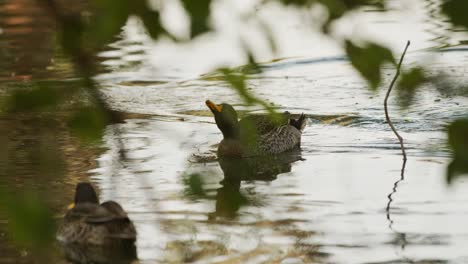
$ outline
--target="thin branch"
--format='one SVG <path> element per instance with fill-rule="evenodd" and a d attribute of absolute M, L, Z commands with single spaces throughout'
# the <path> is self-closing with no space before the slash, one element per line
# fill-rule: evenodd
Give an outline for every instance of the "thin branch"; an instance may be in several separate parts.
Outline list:
<path fill-rule="evenodd" d="M 393 124 L 391 120 L 389 115 L 388 110 L 387 102 L 392 89 L 400 73 L 400 68 L 407 50 L 410 44 L 410 41 L 408 41 L 405 48 L 403 53 L 397 66 L 397 70 L 395 75 L 388 89 L 385 97 L 384 104 L 385 114 L 386 120 L 394 133 L 398 139 L 400 144 L 403 156 L 403 160 L 405 161 L 407 160 L 407 156 L 405 150 L 403 139 L 399 134 Z"/>

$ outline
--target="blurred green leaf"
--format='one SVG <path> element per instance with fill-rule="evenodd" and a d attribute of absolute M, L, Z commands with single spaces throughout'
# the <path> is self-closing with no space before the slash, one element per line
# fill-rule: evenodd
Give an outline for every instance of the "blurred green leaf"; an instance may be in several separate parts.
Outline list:
<path fill-rule="evenodd" d="M 381 68 L 384 63 L 389 62 L 395 64 L 394 58 L 390 50 L 386 48 L 376 44 L 372 43 L 367 43 L 365 46 L 361 47 L 354 45 L 351 41 L 347 40 L 346 43 L 346 52 L 352 64 L 368 82 L 371 88 L 376 90 L 381 81 Z"/>
<path fill-rule="evenodd" d="M 414 96 L 418 86 L 422 85 L 426 81 L 426 77 L 422 68 L 418 67 L 402 73 L 399 81 L 397 86 L 398 96 L 398 101 L 403 107 L 407 107 L 413 102 Z"/>
<path fill-rule="evenodd" d="M 243 145 L 248 146 L 256 146 L 259 138 L 258 127 L 257 129 L 257 124 L 254 119 L 243 118 L 241 128 L 241 141 Z M 239 165 L 237 172 L 239 172 L 240 167 Z"/>
<path fill-rule="evenodd" d="M 82 24 L 81 17 L 77 15 L 67 15 L 69 16 L 64 16 L 61 24 L 62 28 L 60 38 L 62 46 L 67 53 L 72 54 L 77 54 L 81 48 L 82 44 L 82 38 L 84 30 L 84 25 Z"/>
<path fill-rule="evenodd" d="M 160 11 L 151 9 L 148 5 L 146 1 L 133 1 L 132 4 L 133 13 L 139 16 L 144 24 L 147 31 L 151 37 L 155 40 L 164 35 L 169 37 L 174 40 L 176 39 L 165 29 L 160 20 L 161 16 Z"/>
<path fill-rule="evenodd" d="M 268 111 L 271 118 L 275 121 L 280 119 L 281 117 L 270 104 L 265 101 L 258 98 L 249 92 L 247 88 L 247 77 L 245 74 L 239 73 L 227 68 L 222 68 L 218 70 L 224 77 L 224 81 L 228 83 L 237 91 L 240 96 L 247 104 L 251 105 L 258 104 Z"/>
<path fill-rule="evenodd" d="M 91 40 L 87 39 L 86 41 L 93 41 L 93 49 L 98 49 L 113 41 L 116 35 L 120 33 L 121 29 L 125 24 L 132 10 L 130 4 L 133 1 L 124 1 L 102 0 L 93 0 L 94 8 L 94 14 L 91 18 L 90 22 L 86 28 L 86 36 L 91 36 Z M 86 42 L 82 44 L 86 46 Z"/>
<path fill-rule="evenodd" d="M 239 94 L 245 101 L 248 104 L 253 104 L 258 101 L 253 95 L 252 96 L 248 90 L 247 92 L 246 79 L 247 79 L 245 75 L 241 73 L 238 73 L 234 72 L 230 69 L 227 68 L 223 68 L 219 70 L 223 75 L 224 76 L 224 80 L 232 86 Z"/>
<path fill-rule="evenodd" d="M 321 4 L 327 8 L 329 16 L 326 22 L 322 28 L 324 32 L 328 32 L 331 22 L 340 18 L 350 11 L 354 9 L 360 8 L 366 6 L 375 6 L 383 9 L 383 4 L 382 0 L 318 0 Z"/>
<path fill-rule="evenodd" d="M 158 11 L 150 10 L 146 8 L 146 9 L 139 10 L 137 14 L 139 15 L 147 30 L 150 36 L 155 40 L 157 40 L 160 36 L 164 35 L 169 36 L 173 39 L 174 39 L 166 30 L 162 25 L 160 21 L 160 14 Z"/>
<path fill-rule="evenodd" d="M 55 106 L 60 100 L 61 96 L 57 90 L 50 87 L 46 85 L 37 85 L 31 89 L 21 88 L 15 89 L 6 101 L 6 107 L 7 111 L 13 112 L 32 111 L 43 110 L 43 109 Z"/>
<path fill-rule="evenodd" d="M 262 70 L 260 66 L 256 61 L 253 53 L 245 42 L 242 42 L 242 46 L 245 54 L 247 57 L 248 64 L 242 66 L 238 68 L 237 69 L 243 74 L 258 74 L 262 72 Z"/>
<path fill-rule="evenodd" d="M 443 4 L 442 5 L 442 12 L 448 16 L 451 23 L 456 26 L 463 26 L 468 29 L 468 18 L 467 14 L 468 10 L 468 1 L 466 0 L 445 0 Z"/>
<path fill-rule="evenodd" d="M 385 0 L 279 0 L 282 4 L 296 6 L 300 8 L 304 8 L 312 6 L 315 4 L 320 4 L 328 10 L 328 16 L 327 20 L 322 27 L 323 32 L 328 33 L 329 27 L 333 21 L 340 18 L 350 11 L 359 8 L 367 6 L 373 6 L 379 8 L 384 8 L 384 4 Z"/>
<path fill-rule="evenodd" d="M 343 1 L 337 0 L 320 0 L 320 3 L 326 7 L 328 11 L 329 17 L 328 16 L 328 21 L 332 21 L 342 16 L 347 11 L 347 7 Z"/>
<path fill-rule="evenodd" d="M 300 7 L 304 7 L 309 6 L 317 1 L 315 0 L 280 0 L 280 2 L 286 5 L 294 5 Z"/>
<path fill-rule="evenodd" d="M 206 197 L 206 194 L 203 185 L 204 187 L 204 181 L 201 174 L 196 173 L 192 173 L 192 174 L 185 176 L 184 175 L 183 182 L 186 187 L 185 190 L 185 194 L 194 198 L 201 198 Z"/>
<path fill-rule="evenodd" d="M 468 174 L 468 119 L 461 119 L 453 122 L 448 128 L 448 141 L 453 151 L 453 161 L 449 164 L 447 174 L 447 182 L 451 183 L 455 177 L 461 174 Z"/>
<path fill-rule="evenodd" d="M 105 127 L 109 123 L 104 114 L 104 113 L 95 108 L 83 108 L 74 114 L 74 115 L 69 122 L 69 126 L 74 133 L 84 140 L 94 142 L 101 140 L 103 136 Z"/>
<path fill-rule="evenodd" d="M 263 32 L 267 41 L 268 41 L 269 46 L 272 53 L 275 54 L 278 52 L 278 48 L 275 40 L 273 32 L 270 26 L 266 23 L 259 19 L 258 21 L 259 25 Z"/>
<path fill-rule="evenodd" d="M 54 241 L 55 233 L 55 226 L 53 218 L 49 210 L 37 194 L 32 191 L 12 194 L 4 190 L 0 190 L 0 207 L 2 211 L 4 211 L 8 220 L 8 231 L 14 241 L 18 244 L 32 249 L 39 250 L 44 248 Z"/>
<path fill-rule="evenodd" d="M 210 16 L 210 10 L 211 0 L 182 0 L 182 4 L 188 13 L 191 19 L 191 39 L 197 36 L 210 30 L 208 23 Z"/>

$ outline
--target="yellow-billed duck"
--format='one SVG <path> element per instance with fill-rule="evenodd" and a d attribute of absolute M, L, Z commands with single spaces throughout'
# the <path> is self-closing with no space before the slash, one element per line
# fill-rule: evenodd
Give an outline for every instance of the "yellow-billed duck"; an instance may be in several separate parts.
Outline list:
<path fill-rule="evenodd" d="M 304 113 L 297 119 L 292 119 L 289 112 L 282 113 L 279 119 L 274 121 L 267 116 L 248 116 L 239 121 L 236 110 L 229 104 L 224 103 L 220 104 L 216 104 L 207 99 L 206 104 L 213 114 L 217 125 L 223 134 L 223 138 L 218 147 L 218 156 L 223 157 L 243 157 L 278 154 L 284 152 L 300 147 L 302 131 L 306 124 Z"/>
<path fill-rule="evenodd" d="M 64 218 L 64 221 L 57 235 L 58 240 L 64 243 L 73 243 L 99 245 L 104 245 L 115 242 L 117 240 L 122 240 L 134 242 L 136 238 L 136 229 L 124 210 L 117 202 L 109 201 L 100 204 L 96 192 L 90 183 L 77 183 L 73 205 L 71 204 Z"/>

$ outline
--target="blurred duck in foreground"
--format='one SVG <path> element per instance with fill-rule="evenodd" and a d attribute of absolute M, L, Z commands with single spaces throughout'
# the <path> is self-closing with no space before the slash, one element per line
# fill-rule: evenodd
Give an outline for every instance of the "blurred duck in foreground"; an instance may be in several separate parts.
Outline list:
<path fill-rule="evenodd" d="M 217 125 L 223 134 L 223 138 L 218 147 L 218 156 L 223 157 L 244 157 L 279 154 L 300 147 L 302 131 L 306 125 L 306 119 L 303 113 L 297 119 L 293 119 L 288 111 L 282 114 L 276 121 L 267 116 L 248 116 L 239 121 L 236 110 L 230 105 L 225 103 L 221 104 L 216 104 L 207 99 L 206 104 L 213 114 Z"/>
<path fill-rule="evenodd" d="M 69 209 L 64 218 L 64 222 L 57 235 L 57 239 L 63 243 L 73 243 L 91 245 L 100 245 L 104 246 L 119 241 L 125 243 L 134 243 L 136 239 L 136 231 L 133 224 L 121 206 L 117 203 L 113 201 L 109 201 L 99 204 L 96 192 L 90 183 L 79 183 L 76 188 L 74 203 L 69 206 Z"/>

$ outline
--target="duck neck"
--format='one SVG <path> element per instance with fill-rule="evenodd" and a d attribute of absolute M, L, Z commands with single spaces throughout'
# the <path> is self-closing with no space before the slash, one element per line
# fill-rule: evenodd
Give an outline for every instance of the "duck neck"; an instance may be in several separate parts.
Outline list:
<path fill-rule="evenodd" d="M 239 140 L 240 138 L 240 130 L 237 124 L 236 126 L 229 129 L 226 129 L 222 130 L 223 135 L 224 139 L 228 139 Z"/>

